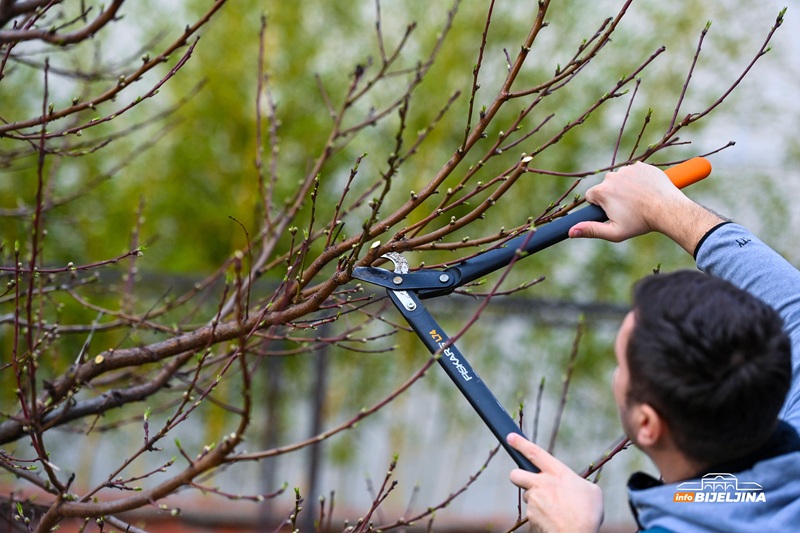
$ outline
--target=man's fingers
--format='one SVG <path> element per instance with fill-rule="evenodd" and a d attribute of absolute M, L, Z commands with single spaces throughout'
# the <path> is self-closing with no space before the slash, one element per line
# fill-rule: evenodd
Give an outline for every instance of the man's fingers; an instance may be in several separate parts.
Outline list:
<path fill-rule="evenodd" d="M 512 483 L 518 487 L 526 491 L 525 500 L 527 503 L 527 490 L 532 487 L 538 474 L 534 474 L 530 472 L 518 468 L 511 471 L 509 475 L 509 478 Z"/>
<path fill-rule="evenodd" d="M 514 448 L 520 452 L 542 471 L 549 471 L 563 464 L 542 448 L 516 433 L 512 433 L 507 436 L 507 442 Z"/>

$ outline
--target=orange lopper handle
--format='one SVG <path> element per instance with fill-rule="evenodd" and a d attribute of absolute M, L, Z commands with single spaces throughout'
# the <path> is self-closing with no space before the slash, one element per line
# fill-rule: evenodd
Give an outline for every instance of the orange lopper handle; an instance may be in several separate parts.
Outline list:
<path fill-rule="evenodd" d="M 695 157 L 684 162 L 669 168 L 665 170 L 665 173 L 678 188 L 683 188 L 693 184 L 705 178 L 711 173 L 712 167 L 709 161 L 702 157 Z"/>

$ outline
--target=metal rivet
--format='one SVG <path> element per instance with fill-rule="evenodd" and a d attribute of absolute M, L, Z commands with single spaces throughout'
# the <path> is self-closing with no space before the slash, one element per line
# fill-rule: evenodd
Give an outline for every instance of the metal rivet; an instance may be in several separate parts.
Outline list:
<path fill-rule="evenodd" d="M 400 276 L 396 276 L 392 280 L 395 285 L 399 285 L 402 284 L 403 280 L 404 279 Z"/>
<path fill-rule="evenodd" d="M 448 282 L 450 278 L 448 274 L 444 274 L 444 273 L 439 276 L 439 281 L 443 283 L 444 283 Z"/>
<path fill-rule="evenodd" d="M 416 309 L 416 305 L 413 301 L 409 301 L 405 306 L 407 310 L 412 311 Z"/>

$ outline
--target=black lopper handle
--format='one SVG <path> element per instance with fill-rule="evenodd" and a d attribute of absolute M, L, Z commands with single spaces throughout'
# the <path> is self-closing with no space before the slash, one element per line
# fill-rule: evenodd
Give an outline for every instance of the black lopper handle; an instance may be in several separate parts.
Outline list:
<path fill-rule="evenodd" d="M 569 229 L 579 222 L 590 221 L 602 222 L 608 220 L 605 213 L 599 206 L 589 205 L 537 228 L 533 234 L 527 233 L 510 240 L 501 248 L 489 251 L 462 262 L 446 270 L 453 279 L 446 289 L 422 289 L 418 291 L 419 298 L 430 298 L 451 292 L 454 288 L 476 280 L 509 264 L 519 249 L 527 255 L 541 251 L 568 238 Z M 677 187 L 683 188 L 707 177 L 711 171 L 710 161 L 701 157 L 696 157 L 665 170 L 666 174 Z"/>
<path fill-rule="evenodd" d="M 519 468 L 536 473 L 540 471 L 529 459 L 511 446 L 506 440 L 507 434 L 516 433 L 527 438 L 516 423 L 469 363 L 466 358 L 455 345 L 413 292 L 387 290 L 387 292 L 394 304 L 432 355 L 439 353 L 437 361 Z"/>

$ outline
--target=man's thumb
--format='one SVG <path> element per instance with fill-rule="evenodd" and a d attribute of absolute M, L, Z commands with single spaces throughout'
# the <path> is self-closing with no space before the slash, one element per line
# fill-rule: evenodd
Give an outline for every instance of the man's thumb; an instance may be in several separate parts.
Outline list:
<path fill-rule="evenodd" d="M 607 238 L 606 235 L 608 232 L 608 224 L 599 222 L 585 221 L 587 222 L 580 222 L 571 227 L 567 234 L 571 238 Z"/>

